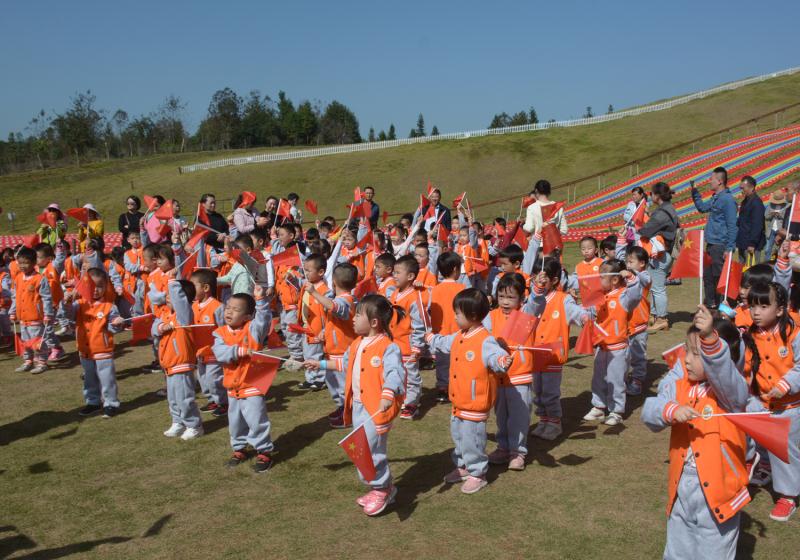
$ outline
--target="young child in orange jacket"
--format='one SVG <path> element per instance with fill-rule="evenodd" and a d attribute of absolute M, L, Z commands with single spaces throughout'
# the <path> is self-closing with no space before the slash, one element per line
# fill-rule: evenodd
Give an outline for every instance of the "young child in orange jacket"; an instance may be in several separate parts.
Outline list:
<path fill-rule="evenodd" d="M 56 256 L 52 246 L 45 243 L 41 243 L 35 247 L 37 258 L 37 271 L 47 278 L 50 287 L 53 309 L 57 312 L 61 305 L 64 298 L 64 293 L 61 285 L 60 274 L 57 270 L 53 262 Z M 46 343 L 49 348 L 48 362 L 61 362 L 68 358 L 55 331 L 55 320 L 45 325 L 44 338 Z"/>
<path fill-rule="evenodd" d="M 204 432 L 198 408 L 195 401 L 195 386 L 194 371 L 196 367 L 196 350 L 190 326 L 194 324 L 194 320 L 191 302 L 195 299 L 195 287 L 189 280 L 176 280 L 172 278 L 177 271 L 173 269 L 168 274 L 169 280 L 167 286 L 165 302 L 152 326 L 152 335 L 159 338 L 159 361 L 166 374 L 167 386 L 167 396 L 172 424 L 163 434 L 167 437 L 179 437 L 186 441 L 202 436 Z"/>
<path fill-rule="evenodd" d="M 75 317 L 77 347 L 81 365 L 83 369 L 83 390 L 86 406 L 78 412 L 82 416 L 88 416 L 103 410 L 103 418 L 111 418 L 117 414 L 120 406 L 114 360 L 114 342 L 113 335 L 123 331 L 125 322 L 114 303 L 108 301 L 106 294 L 108 285 L 110 281 L 105 270 L 98 268 L 90 268 L 86 273 L 93 283 L 92 299 L 88 301 L 79 298 L 76 292 L 70 292 L 65 298 L 65 304 L 71 308 L 71 316 Z"/>
<path fill-rule="evenodd" d="M 456 468 L 443 478 L 446 484 L 453 484 L 464 481 L 460 491 L 466 494 L 476 493 L 488 484 L 485 475 L 488 469 L 488 457 L 486 453 L 486 423 L 496 397 L 497 387 L 497 374 L 504 374 L 512 364 L 513 358 L 503 349 L 481 323 L 489 312 L 489 301 L 480 290 L 469 288 L 459 293 L 454 300 L 453 305 L 459 332 L 446 336 L 429 333 L 426 338 L 430 348 L 450 355 L 450 374 L 449 393 L 452 409 L 450 428 L 455 447 L 453 457 Z"/>
<path fill-rule="evenodd" d="M 453 302 L 456 296 L 465 289 L 465 285 L 459 281 L 463 260 L 454 252 L 447 251 L 440 254 L 437 258 L 437 268 L 444 279 L 431 290 L 429 309 L 432 333 L 445 336 L 450 335 L 459 330 L 455 317 Z M 436 399 L 440 404 L 449 403 L 448 389 L 450 372 L 450 359 L 447 353 L 430 350 L 434 354 L 435 364 L 437 395 Z"/>
<path fill-rule="evenodd" d="M 605 293 L 604 300 L 596 309 L 596 336 L 600 337 L 596 345 L 592 383 L 592 408 L 584 417 L 584 421 L 601 421 L 610 426 L 616 426 L 622 422 L 622 416 L 625 412 L 626 398 L 625 378 L 627 371 L 629 355 L 628 344 L 628 316 L 638 305 L 641 298 L 641 285 L 638 274 L 627 270 L 623 261 L 611 259 L 604 262 L 600 268 L 602 288 Z"/>
<path fill-rule="evenodd" d="M 227 465 L 230 469 L 236 467 L 248 458 L 248 445 L 256 452 L 256 461 L 253 468 L 256 473 L 263 473 L 270 469 L 273 463 L 271 456 L 274 446 L 270 434 L 271 428 L 264 397 L 257 388 L 249 385 L 245 379 L 251 363 L 252 352 L 261 350 L 270 328 L 271 314 L 263 286 L 257 284 L 254 288 L 254 297 L 245 293 L 233 294 L 225 304 L 224 318 L 225 324 L 214 331 L 213 352 L 218 362 L 223 363 L 224 385 L 228 391 L 229 402 L 228 415 L 230 439 L 233 454 Z"/>
<path fill-rule="evenodd" d="M 745 434 L 724 417 L 710 415 L 744 411 L 748 400 L 747 382 L 736 367 L 740 352 L 739 333 L 731 323 L 723 319 L 714 320 L 705 306 L 700 306 L 686 340 L 686 357 L 679 360 L 659 384 L 657 397 L 646 398 L 642 412 L 642 421 L 655 432 L 671 427 L 667 515 L 667 536 L 664 558 L 670 560 L 694 558 L 735 559 L 740 522 L 740 511 L 751 499 L 747 488 L 749 473 L 745 467 Z"/>
<path fill-rule="evenodd" d="M 647 375 L 647 364 L 648 322 L 650 315 L 650 304 L 649 295 L 652 282 L 650 275 L 646 270 L 649 260 L 649 256 L 646 250 L 638 246 L 630 246 L 626 252 L 626 266 L 628 270 L 637 273 L 642 291 L 641 299 L 633 311 L 629 314 L 628 333 L 631 375 L 626 388 L 626 394 L 633 396 L 641 395 L 643 385 Z"/>
<path fill-rule="evenodd" d="M 788 292 L 777 282 L 759 282 L 751 286 L 748 295 L 748 304 L 753 323 L 743 336 L 746 345 L 744 373 L 750 381 L 752 396 L 746 409 L 750 412 L 770 411 L 774 416 L 790 419 L 789 448 L 789 460 L 788 464 L 758 446 L 762 460 L 754 474 L 752 484 L 765 487 L 771 480 L 774 493 L 779 496 L 769 517 L 777 521 L 787 521 L 797 509 L 797 497 L 800 492 L 800 391 L 800 325 L 795 324 L 789 315 Z"/>
<path fill-rule="evenodd" d="M 303 333 L 290 332 L 289 325 L 298 324 L 298 314 L 300 291 L 304 281 L 300 270 L 295 267 L 282 265 L 275 268 L 275 288 L 280 306 L 280 322 L 290 356 L 290 360 L 283 365 L 294 372 L 302 367 L 303 359 Z M 296 246 L 294 224 L 288 223 L 280 226 L 277 230 L 278 238 L 273 242 L 272 249 L 273 258 L 282 252 Z"/>
<path fill-rule="evenodd" d="M 359 472 L 362 482 L 367 483 L 372 490 L 356 500 L 367 516 L 376 516 L 385 510 L 394 500 L 397 490 L 393 484 L 387 458 L 388 433 L 402 406 L 405 382 L 405 371 L 402 361 L 400 348 L 393 340 L 389 327 L 396 312 L 385 297 L 374 293 L 364 297 L 357 305 L 353 321 L 356 338 L 340 360 L 327 360 L 320 363 L 312 360 L 305 363 L 306 367 L 341 371 L 345 372 L 345 423 L 364 426 L 376 474 L 373 480 L 367 482 Z"/>
<path fill-rule="evenodd" d="M 200 412 L 210 412 L 216 417 L 222 417 L 227 414 L 228 404 L 227 393 L 223 386 L 223 373 L 221 364 L 215 358 L 211 349 L 214 343 L 213 332 L 216 328 L 224 325 L 224 305 L 216 298 L 217 288 L 217 276 L 215 271 L 203 268 L 191 272 L 190 280 L 195 288 L 195 298 L 192 307 L 195 325 L 210 325 L 206 328 L 200 327 L 193 330 L 194 341 L 197 352 L 197 374 L 202 393 L 208 398 L 206 405 L 200 408 Z"/>
<path fill-rule="evenodd" d="M 21 372 L 29 371 L 36 374 L 47 371 L 47 344 L 44 338 L 45 326 L 53 321 L 55 313 L 53 306 L 49 283 L 46 277 L 36 271 L 36 251 L 22 246 L 17 253 L 16 261 L 19 272 L 13 277 L 12 303 L 9 312 L 9 318 L 12 323 L 19 321 L 21 339 L 24 346 L 24 363 L 14 371 Z"/>
<path fill-rule="evenodd" d="M 308 284 L 316 291 L 328 291 L 325 282 L 325 275 L 327 268 L 327 258 L 319 253 L 311 253 L 303 262 L 305 281 L 300 293 L 299 304 L 299 317 L 301 325 L 310 330 L 311 334 L 302 334 L 304 364 L 309 360 L 322 360 L 324 355 L 324 329 L 325 311 L 319 301 L 312 296 Z M 304 390 L 318 391 L 326 387 L 324 370 L 305 368 L 305 379 L 299 386 Z"/>

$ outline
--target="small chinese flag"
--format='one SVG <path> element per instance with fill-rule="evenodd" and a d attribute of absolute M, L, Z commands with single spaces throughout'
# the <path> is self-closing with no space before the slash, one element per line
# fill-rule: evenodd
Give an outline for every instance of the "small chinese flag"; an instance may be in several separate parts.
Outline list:
<path fill-rule="evenodd" d="M 667 364 L 670 369 L 672 369 L 678 361 L 684 359 L 686 355 L 686 351 L 685 344 L 681 343 L 669 349 L 662 353 L 662 357 Z"/>
<path fill-rule="evenodd" d="M 513 242 L 516 235 L 520 227 L 520 222 L 515 221 L 508 224 L 508 228 L 503 232 L 502 237 L 499 242 L 498 248 L 501 250 L 506 248 Z"/>
<path fill-rule="evenodd" d="M 40 239 L 37 233 L 32 235 L 24 236 L 23 238 L 22 245 L 32 250 L 36 245 L 40 243 Z"/>
<path fill-rule="evenodd" d="M 420 202 L 419 209 L 421 209 L 431 204 L 429 199 L 425 196 L 421 194 L 420 197 Z"/>
<path fill-rule="evenodd" d="M 679 255 L 673 267 L 670 278 L 700 278 L 701 272 L 704 259 L 703 242 L 703 230 L 690 230 L 687 234 Z"/>
<path fill-rule="evenodd" d="M 88 273 L 83 273 L 76 284 L 75 289 L 78 294 L 83 301 L 89 302 L 93 301 L 95 285 L 92 279 Z"/>
<path fill-rule="evenodd" d="M 480 273 L 484 272 L 488 270 L 488 266 L 483 259 L 475 257 L 465 257 L 470 260 L 472 264 L 472 268 L 474 272 Z"/>
<path fill-rule="evenodd" d="M 45 210 L 36 217 L 37 221 L 43 224 L 48 226 L 53 229 L 56 227 L 56 219 L 52 212 L 47 211 L 49 210 Z"/>
<path fill-rule="evenodd" d="M 369 294 L 373 294 L 378 292 L 378 286 L 375 278 L 372 274 L 370 276 L 358 282 L 356 286 L 353 291 L 353 294 L 356 299 L 363 299 L 363 297 Z"/>
<path fill-rule="evenodd" d="M 538 317 L 532 316 L 521 311 L 517 310 L 512 310 L 507 319 L 499 337 L 506 341 L 509 347 L 525 345 L 531 335 L 534 331 L 538 323 Z"/>
<path fill-rule="evenodd" d="M 174 217 L 173 204 L 173 200 L 169 200 L 159 207 L 159 208 L 154 214 L 155 217 L 160 220 L 169 220 Z"/>
<path fill-rule="evenodd" d="M 164 224 L 160 224 L 157 230 L 158 234 L 162 236 L 163 237 L 168 237 L 171 233 L 172 229 L 169 224 L 170 223 L 162 223 Z"/>
<path fill-rule="evenodd" d="M 148 211 L 152 211 L 156 204 L 158 204 L 158 200 L 155 198 L 148 195 L 144 195 L 144 200 L 147 207 Z"/>
<path fill-rule="evenodd" d="M 70 217 L 74 219 L 80 223 L 88 223 L 88 209 L 84 208 L 71 208 L 66 210 L 65 214 Z"/>
<path fill-rule="evenodd" d="M 527 208 L 537 201 L 536 200 L 535 196 L 531 195 L 527 196 L 525 196 L 522 200 L 522 208 Z"/>
<path fill-rule="evenodd" d="M 278 206 L 276 210 L 276 216 L 281 218 L 287 219 L 291 217 L 291 206 L 288 200 L 281 198 L 279 201 Z"/>
<path fill-rule="evenodd" d="M 642 199 L 635 211 L 631 219 L 631 224 L 634 228 L 638 229 L 644 226 L 648 219 L 645 212 L 646 208 L 646 200 Z"/>
<path fill-rule="evenodd" d="M 427 196 L 430 197 L 435 188 L 432 182 L 429 180 L 427 184 L 427 190 L 426 188 L 427 194 Z"/>
<path fill-rule="evenodd" d="M 740 284 L 743 271 L 743 265 L 732 257 L 732 252 L 728 252 L 726 255 L 719 281 L 716 287 L 716 291 L 721 294 L 730 299 L 737 299 L 739 295 Z"/>
<path fill-rule="evenodd" d="M 605 301 L 605 294 L 602 288 L 601 277 L 599 274 L 593 275 L 578 276 L 578 281 L 582 307 L 598 306 Z"/>
<path fill-rule="evenodd" d="M 533 358 L 531 368 L 533 372 L 543 372 L 547 366 L 553 363 L 553 357 L 561 354 L 563 350 L 563 344 L 559 341 L 552 342 L 537 342 L 536 346 L 533 349 Z"/>
<path fill-rule="evenodd" d="M 132 318 L 132 331 L 131 344 L 142 340 L 147 340 L 150 336 L 153 323 L 155 318 L 153 314 L 147 314 Z"/>
<path fill-rule="evenodd" d="M 240 204 L 238 208 L 247 208 L 255 202 L 257 198 L 256 194 L 250 191 L 243 191 L 241 194 L 242 199 Z"/>
<path fill-rule="evenodd" d="M 557 249 L 563 249 L 564 243 L 559 230 L 558 229 L 555 224 L 547 224 L 541 229 L 542 241 L 542 249 L 545 255 L 550 254 Z"/>
<path fill-rule="evenodd" d="M 293 333 L 300 334 L 305 334 L 309 336 L 315 336 L 315 333 L 309 328 L 299 324 L 288 324 L 288 330 Z"/>
<path fill-rule="evenodd" d="M 210 220 L 207 213 L 203 203 L 198 203 L 197 217 L 197 221 L 206 225 L 210 225 Z"/>
<path fill-rule="evenodd" d="M 179 266 L 179 272 L 180 278 L 185 280 L 189 278 L 197 266 L 198 258 L 199 254 L 199 250 L 196 250 L 183 261 Z"/>
<path fill-rule="evenodd" d="M 462 194 L 456 197 L 453 201 L 453 207 L 455 208 L 459 208 L 462 204 L 462 203 L 466 196 L 466 192 L 463 192 Z"/>
<path fill-rule="evenodd" d="M 280 323 L 280 318 L 277 317 L 272 320 L 266 346 L 271 349 L 280 348 L 286 346 L 278 333 L 277 334 L 276 325 Z"/>
<path fill-rule="evenodd" d="M 376 476 L 376 472 L 368 442 L 364 425 L 362 424 L 339 442 L 339 445 L 350 458 L 358 470 L 366 481 L 370 481 L 374 480 Z"/>
<path fill-rule="evenodd" d="M 441 240 L 447 242 L 450 236 L 450 231 L 445 226 L 440 223 L 437 227 L 437 240 Z"/>
<path fill-rule="evenodd" d="M 543 222 L 546 222 L 554 218 L 557 214 L 564 206 L 564 202 L 557 202 L 549 205 L 542 206 L 541 210 Z"/>
<path fill-rule="evenodd" d="M 25 346 L 22 340 L 21 333 L 15 332 L 14 342 L 14 346 L 15 352 L 17 356 L 23 356 L 25 351 Z"/>
<path fill-rule="evenodd" d="M 594 354 L 595 334 L 595 322 L 589 319 L 583 326 L 575 344 L 575 353 L 581 355 L 590 355 Z"/>
<path fill-rule="evenodd" d="M 743 431 L 759 444 L 785 463 L 789 463 L 788 447 L 791 419 L 787 417 L 778 417 L 762 414 L 737 414 L 723 416 Z"/>
<path fill-rule="evenodd" d="M 317 215 L 318 213 L 318 209 L 317 204 L 314 200 L 310 199 L 306 199 L 305 204 L 306 209 L 308 209 L 312 214 Z"/>
<path fill-rule="evenodd" d="M 792 196 L 790 223 L 796 223 L 800 222 L 800 201 L 796 200 L 797 195 L 796 194 Z"/>
<path fill-rule="evenodd" d="M 525 252 L 528 248 L 528 244 L 529 244 L 527 236 L 524 230 L 523 230 L 521 226 L 517 228 L 513 238 L 513 242 L 520 246 Z"/>
<path fill-rule="evenodd" d="M 253 353 L 251 357 L 251 362 L 245 375 L 244 382 L 256 388 L 261 395 L 266 395 L 276 376 L 280 363 L 280 359 L 260 354 Z"/>
<path fill-rule="evenodd" d="M 191 248 L 195 248 L 199 242 L 203 239 L 209 234 L 208 230 L 199 225 L 195 225 L 193 229 L 190 238 L 186 241 L 186 246 Z"/>
<path fill-rule="evenodd" d="M 382 215 L 382 221 L 383 225 L 386 225 L 388 221 L 389 217 L 389 213 L 388 211 L 384 211 Z"/>
<path fill-rule="evenodd" d="M 302 265 L 297 245 L 294 245 L 273 256 L 273 266 L 276 267 L 282 266 L 297 267 L 303 266 Z"/>

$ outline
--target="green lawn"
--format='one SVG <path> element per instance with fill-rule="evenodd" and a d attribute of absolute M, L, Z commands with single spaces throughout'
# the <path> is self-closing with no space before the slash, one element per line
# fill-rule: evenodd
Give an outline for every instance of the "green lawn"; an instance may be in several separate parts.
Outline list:
<path fill-rule="evenodd" d="M 0 379 L 6 398 L 0 416 L 0 487 L 5 513 L 0 536 L 0 558 L 59 558 L 75 552 L 89 558 L 257 557 L 286 558 L 485 558 L 498 554 L 542 558 L 659 558 L 664 543 L 668 433 L 651 434 L 639 420 L 642 398 L 629 400 L 629 415 L 622 427 L 610 428 L 580 422 L 589 405 L 592 364 L 588 357 L 572 357 L 565 370 L 563 392 L 565 434 L 552 444 L 531 438 L 528 469 L 520 474 L 493 467 L 488 474 L 492 484 L 475 496 L 466 496 L 442 484 L 442 476 L 450 470 L 449 406 L 433 405 L 433 372 L 424 372 L 423 417 L 416 422 L 397 421 L 390 435 L 389 458 L 399 491 L 397 504 L 380 518 L 368 519 L 353 502 L 363 491 L 353 467 L 336 444 L 344 433 L 326 428 L 325 415 L 333 408 L 327 392 L 303 393 L 294 388 L 301 375 L 281 371 L 267 399 L 277 451 L 273 470 L 257 476 L 245 464 L 232 471 L 223 466 L 230 453 L 226 421 L 206 418 L 206 437 L 188 443 L 166 439 L 161 432 L 169 426 L 168 404 L 154 393 L 163 385 L 160 374 L 144 374 L 140 368 L 152 358 L 148 346 L 128 347 L 126 334 L 119 337 L 117 363 L 123 414 L 111 420 L 77 417 L 82 404 L 80 370 L 75 364 L 37 376 L 13 373 L 17 358 L 3 354 Z M 800 542 L 797 517 L 782 525 L 767 518 L 773 503 L 769 493 L 760 490 L 744 511 L 740 558 L 794 558 Z M 697 293 L 696 281 L 686 281 L 684 287 L 669 289 L 673 329 L 650 337 L 649 395 L 666 370 L 659 353 L 682 340 Z"/>

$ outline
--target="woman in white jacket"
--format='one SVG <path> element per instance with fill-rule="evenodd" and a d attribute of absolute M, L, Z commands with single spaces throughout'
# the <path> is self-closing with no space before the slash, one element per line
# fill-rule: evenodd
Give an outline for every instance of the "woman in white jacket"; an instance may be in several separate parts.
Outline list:
<path fill-rule="evenodd" d="M 522 229 L 528 233 L 537 233 L 543 228 L 542 208 L 556 203 L 548 199 L 551 192 L 551 186 L 548 181 L 543 179 L 536 182 L 530 195 L 535 197 L 536 201 L 527 208 L 526 219 Z M 562 236 L 569 232 L 563 208 L 558 210 L 554 218 L 554 222 L 558 228 Z"/>

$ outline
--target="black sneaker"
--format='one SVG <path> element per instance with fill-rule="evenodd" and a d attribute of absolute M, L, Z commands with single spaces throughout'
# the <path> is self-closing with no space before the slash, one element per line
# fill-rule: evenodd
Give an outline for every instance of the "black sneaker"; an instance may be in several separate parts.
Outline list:
<path fill-rule="evenodd" d="M 218 405 L 213 409 L 212 414 L 212 416 L 217 417 L 223 417 L 227 416 L 228 410 L 227 406 L 222 406 Z"/>
<path fill-rule="evenodd" d="M 199 411 L 203 413 L 207 413 L 208 412 L 213 413 L 219 406 L 218 404 L 212 401 L 208 401 L 207 404 L 202 407 L 199 408 Z"/>
<path fill-rule="evenodd" d="M 112 418 L 118 414 L 119 412 L 119 407 L 109 406 L 105 406 L 107 407 L 103 407 L 103 413 L 102 417 L 105 418 Z"/>
<path fill-rule="evenodd" d="M 440 390 L 437 395 L 436 398 L 436 402 L 438 403 L 445 404 L 450 402 L 449 395 L 448 397 L 448 392 L 445 390 Z"/>
<path fill-rule="evenodd" d="M 268 471 L 272 466 L 273 462 L 269 454 L 270 453 L 258 453 L 255 464 L 253 466 L 253 470 L 257 473 L 262 473 Z"/>
<path fill-rule="evenodd" d="M 83 408 L 79 411 L 79 415 L 84 417 L 93 415 L 103 409 L 103 407 L 99 405 L 94 405 L 88 404 Z"/>
<path fill-rule="evenodd" d="M 147 372 L 154 373 L 158 373 L 162 371 L 162 369 L 159 362 L 157 361 L 153 361 L 152 363 L 144 367 L 144 370 Z"/>
<path fill-rule="evenodd" d="M 247 460 L 247 454 L 243 451 L 234 451 L 232 456 L 228 461 L 226 465 L 229 468 L 234 468 L 243 462 Z"/>
<path fill-rule="evenodd" d="M 302 381 L 304 382 L 298 384 L 298 388 L 302 390 L 314 390 L 316 384 L 311 382 L 306 381 Z"/>
<path fill-rule="evenodd" d="M 327 386 L 325 382 L 317 382 L 311 384 L 311 388 L 312 392 L 317 392 L 319 391 L 327 388 Z"/>

